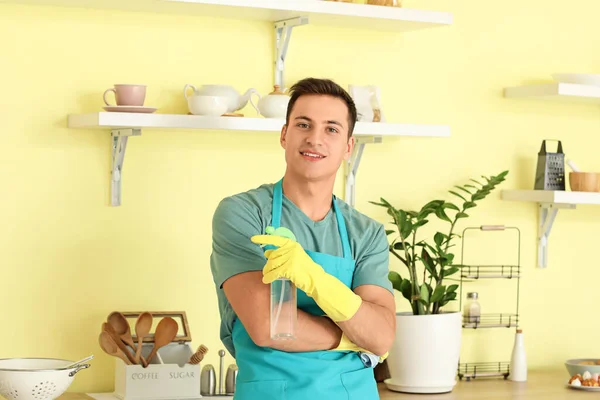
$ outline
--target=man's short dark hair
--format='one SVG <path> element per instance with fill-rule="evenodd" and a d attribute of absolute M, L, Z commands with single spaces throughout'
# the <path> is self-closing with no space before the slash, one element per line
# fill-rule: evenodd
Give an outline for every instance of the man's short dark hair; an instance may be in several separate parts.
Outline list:
<path fill-rule="evenodd" d="M 286 118 L 286 124 L 289 124 L 289 118 L 292 110 L 298 98 L 304 95 L 325 95 L 341 99 L 347 105 L 348 111 L 348 139 L 352 136 L 356 120 L 357 120 L 357 112 L 355 104 L 352 98 L 347 91 L 333 81 L 328 79 L 310 78 L 305 78 L 295 83 L 290 89 L 290 98 L 287 109 Z"/>

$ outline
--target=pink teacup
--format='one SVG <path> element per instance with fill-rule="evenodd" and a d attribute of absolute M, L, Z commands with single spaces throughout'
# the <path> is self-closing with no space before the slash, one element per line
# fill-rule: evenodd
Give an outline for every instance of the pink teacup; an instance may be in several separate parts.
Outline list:
<path fill-rule="evenodd" d="M 108 103 L 106 96 L 111 91 L 115 93 L 116 104 L 119 106 L 143 106 L 145 100 L 146 92 L 146 85 L 126 84 L 115 84 L 114 88 L 110 88 L 105 91 L 103 95 L 104 102 L 108 106 L 114 106 Z"/>

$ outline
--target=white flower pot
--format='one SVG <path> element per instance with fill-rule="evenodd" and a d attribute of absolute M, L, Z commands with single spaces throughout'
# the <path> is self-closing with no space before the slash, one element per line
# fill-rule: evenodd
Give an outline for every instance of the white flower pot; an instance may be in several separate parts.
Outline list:
<path fill-rule="evenodd" d="M 393 391 L 409 393 L 440 393 L 451 392 L 456 384 L 456 378 L 460 352 L 462 332 L 462 315 L 459 311 L 433 315 L 416 315 L 400 312 L 396 314 L 397 323 L 395 339 L 387 360 L 391 378 L 385 380 L 386 387 Z"/>

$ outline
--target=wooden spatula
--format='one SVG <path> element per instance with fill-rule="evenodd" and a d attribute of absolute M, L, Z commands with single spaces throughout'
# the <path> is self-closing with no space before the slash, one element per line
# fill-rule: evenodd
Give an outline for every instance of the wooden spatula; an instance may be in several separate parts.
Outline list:
<path fill-rule="evenodd" d="M 109 315 L 108 319 L 108 323 L 113 327 L 116 334 L 120 337 L 122 341 L 128 345 L 133 350 L 134 354 L 137 354 L 137 349 L 133 341 L 130 329 L 130 325 L 125 317 L 122 313 L 115 311 Z M 143 367 L 147 367 L 147 363 L 144 357 L 140 356 Z M 139 363 L 139 360 L 134 362 Z"/>
<path fill-rule="evenodd" d="M 136 322 L 135 329 L 136 334 L 138 342 L 137 345 L 137 350 L 135 356 L 135 360 L 139 363 L 141 355 L 143 344 L 143 338 L 149 334 L 152 326 L 153 320 L 153 315 L 149 312 L 142 312 L 139 316 Z"/>
<path fill-rule="evenodd" d="M 99 343 L 101 348 L 108 354 L 117 357 L 121 358 L 128 366 L 132 364 L 130 361 L 122 351 L 117 345 L 111 335 L 106 331 L 101 331 L 99 338 Z"/>
<path fill-rule="evenodd" d="M 116 333 L 112 325 L 106 322 L 102 323 L 102 332 L 106 332 L 113 340 L 115 344 L 120 350 L 128 359 L 130 364 L 136 364 L 135 362 L 134 355 L 130 352 L 125 343 L 121 340 L 120 336 Z"/>
<path fill-rule="evenodd" d="M 172 317 L 166 317 L 161 320 L 157 326 L 154 337 L 154 345 L 150 355 L 146 358 L 149 363 L 154 357 L 159 349 L 164 346 L 172 342 L 176 336 L 178 332 L 178 324 Z"/>

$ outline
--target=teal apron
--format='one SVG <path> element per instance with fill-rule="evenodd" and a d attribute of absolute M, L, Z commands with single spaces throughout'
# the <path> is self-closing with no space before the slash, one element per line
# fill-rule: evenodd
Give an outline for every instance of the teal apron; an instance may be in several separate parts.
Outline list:
<path fill-rule="evenodd" d="M 325 351 L 303 352 L 290 353 L 255 345 L 240 320 L 235 320 L 232 335 L 236 353 L 236 363 L 239 368 L 234 400 L 374 400 L 379 398 L 373 369 L 365 367 L 357 352 Z M 336 277 L 350 288 L 356 261 L 352 260 L 350 246 L 344 219 L 336 204 L 336 197 L 333 195 L 333 205 L 343 248 L 343 258 L 318 252 L 306 251 L 313 261 L 322 266 L 326 272 Z M 277 229 L 280 225 L 282 206 L 282 179 L 274 187 L 271 225 Z M 298 288 L 297 293 L 298 308 L 313 315 L 321 315 L 325 314 L 311 298 Z"/>

